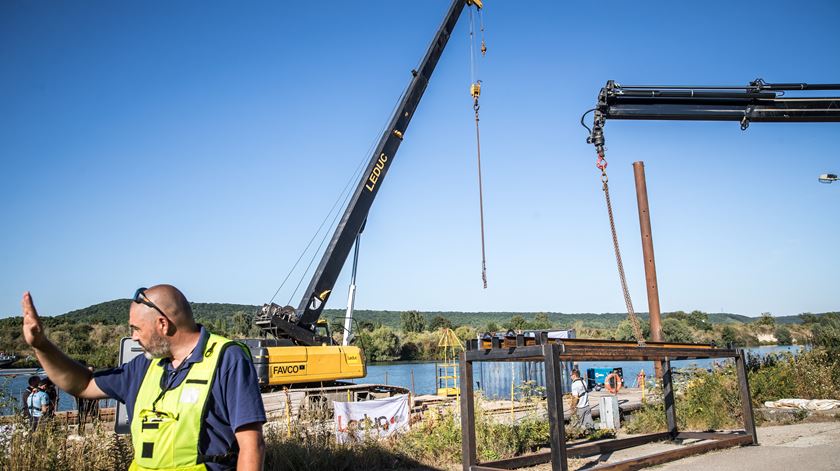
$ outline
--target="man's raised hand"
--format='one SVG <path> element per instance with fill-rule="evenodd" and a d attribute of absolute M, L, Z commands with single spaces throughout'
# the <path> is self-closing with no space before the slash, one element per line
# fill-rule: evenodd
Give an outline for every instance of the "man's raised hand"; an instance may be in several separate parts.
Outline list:
<path fill-rule="evenodd" d="M 34 348 L 39 349 L 45 345 L 48 341 L 45 334 L 43 326 L 33 302 L 31 294 L 28 291 L 24 293 L 21 304 L 23 312 L 23 333 L 26 343 Z"/>

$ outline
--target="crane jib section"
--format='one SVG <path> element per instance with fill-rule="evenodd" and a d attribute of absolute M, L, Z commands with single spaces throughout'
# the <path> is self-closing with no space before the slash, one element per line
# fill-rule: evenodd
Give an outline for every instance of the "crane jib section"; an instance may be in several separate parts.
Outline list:
<path fill-rule="evenodd" d="M 393 160 L 412 117 L 423 95 L 439 59 L 465 6 L 475 4 L 474 0 L 454 0 L 430 44 L 418 68 L 412 71 L 413 76 L 388 125 L 373 152 L 371 159 L 342 216 L 297 310 L 299 314 L 297 324 L 304 327 L 313 325 L 319 317 L 353 245 L 356 238 L 364 224 L 374 199 Z"/>

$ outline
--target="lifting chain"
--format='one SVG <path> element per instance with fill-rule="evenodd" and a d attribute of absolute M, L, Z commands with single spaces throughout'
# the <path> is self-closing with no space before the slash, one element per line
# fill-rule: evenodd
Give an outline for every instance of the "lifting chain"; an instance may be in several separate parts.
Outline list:
<path fill-rule="evenodd" d="M 474 101 L 473 107 L 475 114 L 475 126 L 476 132 L 477 154 L 478 177 L 479 189 L 480 217 L 481 245 L 482 261 L 482 274 L 483 288 L 487 289 L 487 277 L 486 268 L 485 245 L 484 222 L 483 199 L 483 189 L 481 165 L 481 154 L 479 124 L 479 111 L 480 107 L 479 103 L 480 89 L 480 80 L 471 86 L 471 91 Z"/>
<path fill-rule="evenodd" d="M 645 340 L 640 325 L 639 321 L 635 313 L 626 280 L 614 219 L 609 191 L 608 180 L 606 169 L 608 164 L 605 158 L 604 150 L 603 146 L 596 146 L 598 155 L 596 166 L 601 172 L 601 179 L 607 207 L 615 254 L 621 285 L 629 319 L 630 319 L 634 334 L 639 346 L 645 346 Z"/>
<path fill-rule="evenodd" d="M 470 93 L 473 99 L 473 106 L 475 117 L 475 121 L 477 152 L 477 161 L 479 192 L 480 216 L 481 249 L 482 261 L 482 276 L 483 288 L 486 289 L 488 285 L 487 280 L 485 246 L 484 216 L 483 203 L 483 186 L 481 166 L 481 153 L 479 123 L 479 99 L 481 91 L 481 80 L 476 80 L 476 66 L 475 37 L 473 13 L 472 8 L 469 9 L 470 26 L 469 30 L 470 40 L 470 66 L 471 78 Z M 469 5 L 475 5 L 479 15 L 481 36 L 481 55 L 485 57 L 487 49 L 484 37 L 484 28 L 482 10 L 482 3 L 473 1 Z"/>

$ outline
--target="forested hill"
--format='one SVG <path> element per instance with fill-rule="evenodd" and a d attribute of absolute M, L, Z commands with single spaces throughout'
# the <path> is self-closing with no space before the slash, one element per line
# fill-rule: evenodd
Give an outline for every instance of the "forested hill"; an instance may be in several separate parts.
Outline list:
<path fill-rule="evenodd" d="M 77 323 L 114 325 L 127 323 L 130 299 L 118 299 L 94 305 L 54 317 L 48 324 Z M 505 324 L 514 316 L 519 315 L 530 321 L 535 318 L 538 312 L 456 312 L 429 311 L 420 313 L 429 321 L 438 316 L 446 318 L 454 325 L 470 325 L 478 328 L 492 323 L 500 325 Z M 626 313 L 572 313 L 546 313 L 552 323 L 562 326 L 571 326 L 579 321 L 590 327 L 615 327 L 626 318 Z M 215 303 L 191 303 L 196 318 L 203 322 L 230 319 L 237 314 L 251 317 L 259 307 L 254 305 Z M 399 328 L 403 311 L 357 310 L 354 316 L 358 322 Z M 758 318 L 728 313 L 709 313 L 708 317 L 711 324 L 750 323 Z M 345 313 L 344 309 L 326 309 L 323 317 L 329 320 L 344 318 Z M 790 324 L 803 322 L 799 316 L 784 316 L 775 318 L 777 323 Z M 647 319 L 647 313 L 639 313 L 640 318 Z"/>
<path fill-rule="evenodd" d="M 55 320 L 63 320 L 67 322 L 77 322 L 111 324 L 123 324 L 128 322 L 128 312 L 131 300 L 127 299 L 119 299 L 98 304 L 57 316 Z M 229 318 L 237 313 L 254 314 L 259 306 L 249 305 L 218 303 L 191 303 L 194 315 L 198 320 L 209 320 L 213 321 L 224 318 Z"/>

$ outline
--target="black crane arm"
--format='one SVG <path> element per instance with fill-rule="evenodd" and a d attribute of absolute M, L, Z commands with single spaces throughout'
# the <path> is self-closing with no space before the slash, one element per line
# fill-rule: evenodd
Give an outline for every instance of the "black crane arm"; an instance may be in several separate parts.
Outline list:
<path fill-rule="evenodd" d="M 393 161 L 404 135 L 453 30 L 465 6 L 470 4 L 482 8 L 482 0 L 453 0 L 448 11 L 430 44 L 418 68 L 412 71 L 412 78 L 388 125 L 373 152 L 372 156 L 330 241 L 297 309 L 285 308 L 275 305 L 265 305 L 256 322 L 265 330 L 292 338 L 296 344 L 317 345 L 324 343 L 332 343 L 332 339 L 321 338 L 314 333 L 315 323 L 319 318 L 356 238 L 362 229 L 374 200 Z"/>
<path fill-rule="evenodd" d="M 739 121 L 743 130 L 752 122 L 840 122 L 840 96 L 817 97 L 813 96 L 790 96 L 796 91 L 817 91 L 840 90 L 840 84 L 770 83 L 758 79 L 745 86 L 657 86 L 637 85 L 623 86 L 613 81 L 608 81 L 605 87 L 601 89 L 594 113 L 594 123 L 588 142 L 594 144 L 601 153 L 604 144 L 603 127 L 608 119 L 647 120 Z"/>

